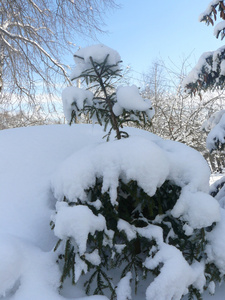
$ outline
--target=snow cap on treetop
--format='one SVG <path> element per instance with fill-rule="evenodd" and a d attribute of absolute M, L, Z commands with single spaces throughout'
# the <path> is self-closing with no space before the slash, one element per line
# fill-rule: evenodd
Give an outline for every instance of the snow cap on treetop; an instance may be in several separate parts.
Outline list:
<path fill-rule="evenodd" d="M 92 67 L 90 57 L 92 57 L 93 61 L 99 64 L 103 63 L 108 55 L 108 58 L 106 64 L 107 65 L 113 66 L 114 64 L 116 67 L 121 60 L 121 57 L 117 51 L 102 44 L 96 44 L 98 45 L 94 45 L 83 48 L 81 48 L 74 54 L 74 58 L 76 65 L 76 66 L 71 75 L 71 78 L 74 78 L 80 76 L 83 71 L 88 69 Z"/>

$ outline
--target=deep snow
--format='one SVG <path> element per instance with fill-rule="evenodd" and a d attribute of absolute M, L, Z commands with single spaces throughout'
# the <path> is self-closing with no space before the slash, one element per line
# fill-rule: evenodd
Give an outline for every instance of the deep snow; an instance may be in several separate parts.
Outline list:
<path fill-rule="evenodd" d="M 63 296 L 59 296 L 55 288 L 59 275 L 58 270 L 54 262 L 55 258 L 52 250 L 57 240 L 49 224 L 52 213 L 55 207 L 55 199 L 51 191 L 52 178 L 63 162 L 73 155 L 74 151 L 78 151 L 85 147 L 96 147 L 102 140 L 103 132 L 98 126 L 82 125 L 71 126 L 63 125 L 55 125 L 5 130 L 0 132 L 0 233 L 1 240 L 0 253 L 0 298 L 10 300 L 55 300 L 69 298 L 77 299 L 80 297 L 84 300 L 102 300 L 107 298 L 99 296 L 86 297 L 80 284 L 75 288 L 68 288 L 63 291 Z M 135 129 L 128 129 L 132 136 L 149 136 L 159 144 L 161 140 L 147 132 Z M 204 295 L 203 299 L 220 300 L 224 298 L 225 290 L 224 285 L 217 289 L 215 296 Z M 144 296 L 143 291 L 139 290 L 139 294 L 134 299 L 141 300 Z M 172 158 L 177 160 L 181 159 L 178 151 Z M 127 286 L 128 276 L 120 286 Z M 166 146 L 169 152 L 171 145 L 169 141 Z M 128 285 L 125 294 L 130 294 Z M 165 255 L 169 255 L 165 248 Z M 8 291 L 4 292 L 6 286 Z M 218 230 L 222 230 L 222 226 Z"/>

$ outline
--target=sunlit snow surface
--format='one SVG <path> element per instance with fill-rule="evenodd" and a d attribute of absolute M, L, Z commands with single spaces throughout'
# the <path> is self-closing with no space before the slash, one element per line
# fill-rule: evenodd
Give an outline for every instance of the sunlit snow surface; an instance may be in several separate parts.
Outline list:
<path fill-rule="evenodd" d="M 102 139 L 104 134 L 98 126 L 78 125 L 70 127 L 65 125 L 57 125 L 5 130 L 0 132 L 0 234 L 1 238 L 0 251 L 0 299 L 15 300 L 55 300 L 67 298 L 89 300 L 104 300 L 108 298 L 101 296 L 94 296 L 86 297 L 79 281 L 76 288 L 66 287 L 60 297 L 58 293 L 57 286 L 60 274 L 54 262 L 55 256 L 52 250 L 57 240 L 50 228 L 49 223 L 55 207 L 55 197 L 60 197 L 71 188 L 70 197 L 77 197 L 72 187 L 73 173 L 73 163 L 78 161 L 75 152 L 80 155 L 80 162 L 84 163 L 86 154 L 85 170 L 91 170 L 89 181 L 96 172 L 95 168 L 101 157 L 102 169 L 99 165 L 98 172 L 102 172 L 105 157 L 97 154 L 108 147 Z M 130 140 L 124 141 L 124 146 L 119 155 L 124 164 L 119 167 L 116 161 L 112 170 L 113 164 L 109 163 L 109 172 L 106 177 L 105 188 L 110 188 L 111 198 L 114 202 L 115 181 L 115 174 L 124 168 L 126 176 L 138 180 L 149 193 L 153 193 L 155 189 L 167 176 L 181 186 L 188 186 L 179 205 L 174 214 L 181 214 L 184 218 L 191 218 L 193 228 L 218 218 L 217 205 L 210 202 L 211 215 L 205 206 L 204 214 L 199 221 L 189 215 L 189 208 L 185 200 L 185 193 L 202 193 L 207 192 L 208 188 L 209 171 L 207 166 L 198 154 L 183 145 L 168 141 L 164 141 L 150 133 L 134 129 L 129 129 L 131 136 Z M 135 157 L 133 165 L 141 163 L 140 155 L 147 152 L 147 148 L 151 146 L 149 156 L 155 152 L 154 165 L 150 158 L 148 164 L 152 164 L 156 177 L 152 177 L 152 184 L 149 188 L 144 176 L 152 176 L 144 164 L 140 166 L 144 169 L 143 176 L 140 168 L 135 173 L 129 161 L 129 153 L 126 157 L 124 148 Z M 176 250 L 171 248 L 167 251 L 166 244 L 163 244 L 161 254 L 156 258 L 155 262 L 162 260 L 166 262 L 162 276 L 166 276 L 171 280 L 166 283 L 171 284 L 173 277 L 167 272 L 172 272 L 170 265 L 170 257 L 174 257 Z M 129 275 L 120 282 L 118 289 L 124 291 L 124 297 L 130 295 L 128 283 L 130 279 Z M 145 299 L 145 292 L 150 282 L 142 284 L 137 295 L 132 295 L 132 299 L 138 300 Z M 224 286 L 217 289 L 216 296 L 205 295 L 203 299 L 222 300 L 225 292 Z M 111 151 L 107 154 L 110 159 L 114 159 L 113 152 L 118 153 L 117 146 L 118 142 L 111 141 Z M 97 159 L 94 169 L 90 169 L 88 153 Z M 157 280 L 152 287 L 148 289 L 148 293 L 157 291 Z M 216 233 L 219 236 L 223 226 L 222 222 Z M 104 227 L 104 222 L 99 218 L 99 228 Z M 156 167 L 158 163 L 162 168 L 164 172 L 159 172 Z M 133 139 L 136 149 L 129 149 Z M 84 251 L 85 247 L 83 239 L 81 244 Z M 174 283 L 172 290 L 176 289 L 177 283 Z M 121 292 L 119 298 L 123 300 L 123 293 Z M 176 262 L 181 261 L 178 254 Z M 186 276 L 182 282 L 189 281 Z M 174 270 L 179 273 L 179 266 Z M 218 251 L 217 256 L 224 255 Z M 68 166 L 68 175 L 66 171 L 65 166 Z M 63 185 L 64 178 L 67 186 Z M 51 191 L 53 186 L 55 195 Z M 90 213 L 85 211 L 86 216 Z M 159 299 L 156 295 L 154 299 Z"/>

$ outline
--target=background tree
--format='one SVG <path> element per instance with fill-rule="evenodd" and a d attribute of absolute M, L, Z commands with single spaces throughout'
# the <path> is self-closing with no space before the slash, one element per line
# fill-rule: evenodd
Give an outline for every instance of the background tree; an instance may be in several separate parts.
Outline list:
<path fill-rule="evenodd" d="M 183 84 L 187 92 L 192 95 L 203 91 L 224 89 L 225 75 L 225 45 L 215 51 L 204 53 L 200 58 L 197 64 L 194 68 L 184 80 Z M 208 134 L 206 142 L 206 145 L 209 151 L 214 153 L 219 151 L 223 154 L 222 158 L 224 162 L 225 129 L 225 115 L 224 104 L 220 109 L 216 111 L 204 122 L 203 127 Z M 225 35 L 225 6 L 224 1 L 218 0 L 210 2 L 206 10 L 199 16 L 199 21 L 207 23 L 205 24 L 214 26 L 214 21 L 216 21 L 218 14 L 221 20 L 214 28 L 214 34 L 217 38 L 221 37 L 222 41 Z M 211 186 L 211 193 L 219 202 L 222 208 L 225 208 L 224 200 L 225 198 L 225 177 L 222 177 Z"/>
<path fill-rule="evenodd" d="M 102 16 L 106 9 L 115 6 L 114 0 L 103 0 L 99 1 L 91 0 L 78 1 L 62 0 L 57 1 L 53 0 L 48 1 L 44 0 L 33 1 L 31 0 L 0 0 L 0 99 L 1 107 L 5 106 L 10 100 L 10 95 L 16 95 L 17 101 L 22 108 L 31 109 L 36 103 L 36 95 L 42 91 L 49 96 L 54 95 L 58 85 L 66 81 L 69 85 L 69 77 L 67 73 L 67 66 L 62 63 L 65 59 L 65 55 L 73 49 L 71 41 L 80 35 L 84 36 L 93 37 L 96 31 L 100 31 L 103 24 Z M 53 105 L 48 104 L 47 108 L 54 111 L 54 102 Z"/>
<path fill-rule="evenodd" d="M 204 53 L 200 58 L 197 64 L 184 80 L 183 84 L 187 92 L 192 95 L 196 93 L 196 92 L 200 93 L 202 91 L 223 89 L 225 80 L 225 45 L 215 51 Z M 207 140 L 207 147 L 211 153 L 213 150 L 222 150 L 224 146 L 225 142 L 224 135 L 225 137 L 224 114 L 225 111 L 221 110 L 217 115 L 212 116 L 205 128 L 209 133 Z M 206 22 L 207 25 L 211 24 L 214 25 L 214 20 L 215 22 L 219 11 L 220 18 L 224 21 L 220 21 L 214 28 L 214 34 L 217 39 L 220 35 L 221 39 L 223 39 L 225 35 L 225 6 L 223 1 L 216 0 L 210 2 L 207 9 L 200 15 L 199 20 Z"/>
<path fill-rule="evenodd" d="M 159 60 L 154 62 L 147 73 L 143 74 L 144 88 L 141 90 L 144 97 L 151 99 L 155 112 L 155 116 L 152 121 L 152 125 L 150 131 L 164 138 L 180 142 L 192 147 L 203 154 L 207 160 L 213 172 L 222 171 L 224 164 L 224 159 L 220 152 L 216 151 L 210 154 L 205 145 L 206 133 L 203 132 L 209 132 L 209 126 L 202 126 L 206 119 L 207 119 L 214 113 L 223 108 L 224 94 L 222 90 L 210 91 L 206 92 L 200 97 L 197 95 L 192 97 L 183 91 L 182 82 L 187 73 L 187 71 L 190 67 L 187 58 L 182 61 L 181 66 L 170 65 L 166 65 L 165 62 Z"/>

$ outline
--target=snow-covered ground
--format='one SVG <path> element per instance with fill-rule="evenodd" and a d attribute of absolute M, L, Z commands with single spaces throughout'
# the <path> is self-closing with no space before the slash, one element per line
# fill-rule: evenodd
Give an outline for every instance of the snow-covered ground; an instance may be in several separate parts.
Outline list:
<path fill-rule="evenodd" d="M 49 224 L 56 202 L 51 190 L 51 180 L 53 175 L 62 163 L 75 152 L 89 145 L 96 145 L 102 141 L 103 132 L 98 126 L 82 125 L 69 126 L 65 125 L 56 125 L 6 130 L 0 132 L 0 236 L 1 240 L 0 249 L 0 299 L 9 300 L 56 300 L 61 299 L 106 300 L 105 296 L 96 296 L 86 297 L 80 283 L 74 288 L 67 286 L 60 296 L 57 291 L 56 286 L 59 276 L 59 272 L 55 263 L 56 258 L 52 250 L 57 240 Z M 221 300 L 225 298 L 225 284 L 216 289 L 216 294 L 212 296 L 204 294 L 203 299 Z M 134 128 L 128 130 L 133 135 L 144 136 L 151 134 Z M 132 298 L 138 300 L 145 299 L 145 290 L 140 288 L 137 295 Z"/>

